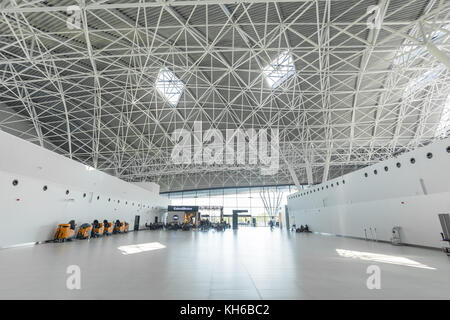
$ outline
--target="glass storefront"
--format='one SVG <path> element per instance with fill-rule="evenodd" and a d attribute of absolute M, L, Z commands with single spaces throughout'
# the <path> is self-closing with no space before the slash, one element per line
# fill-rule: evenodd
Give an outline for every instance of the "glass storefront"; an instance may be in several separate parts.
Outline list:
<path fill-rule="evenodd" d="M 170 199 L 171 205 L 189 205 L 203 207 L 200 211 L 202 216 L 213 222 L 218 222 L 220 218 L 220 207 L 223 207 L 224 220 L 231 219 L 232 210 L 247 210 L 248 212 L 238 219 L 241 225 L 252 225 L 252 218 L 255 218 L 257 226 L 268 226 L 272 214 L 273 220 L 277 222 L 280 213 L 284 215 L 284 207 L 287 203 L 287 196 L 297 191 L 296 186 L 288 185 L 289 186 L 259 187 L 230 188 L 177 192 L 161 194 Z M 265 207 L 262 195 L 263 191 L 271 195 L 278 195 L 282 198 L 279 204 L 275 209 L 276 201 L 266 201 L 268 207 Z"/>

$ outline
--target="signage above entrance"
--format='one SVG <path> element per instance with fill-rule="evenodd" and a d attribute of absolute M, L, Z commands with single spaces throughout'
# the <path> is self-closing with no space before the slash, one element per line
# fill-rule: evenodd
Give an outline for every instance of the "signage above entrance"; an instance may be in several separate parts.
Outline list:
<path fill-rule="evenodd" d="M 173 206 L 169 205 L 168 208 L 169 213 L 171 211 L 191 212 L 198 212 L 199 207 L 197 206 Z"/>

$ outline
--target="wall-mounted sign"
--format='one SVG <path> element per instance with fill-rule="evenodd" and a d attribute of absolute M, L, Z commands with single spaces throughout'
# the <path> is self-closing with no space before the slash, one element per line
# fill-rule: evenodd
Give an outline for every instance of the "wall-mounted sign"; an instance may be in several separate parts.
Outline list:
<path fill-rule="evenodd" d="M 168 211 L 174 211 L 191 212 L 198 212 L 198 206 L 170 206 L 169 204 L 168 209 Z"/>
<path fill-rule="evenodd" d="M 174 215 L 173 218 L 173 220 L 178 220 L 179 218 L 179 216 L 178 215 Z"/>

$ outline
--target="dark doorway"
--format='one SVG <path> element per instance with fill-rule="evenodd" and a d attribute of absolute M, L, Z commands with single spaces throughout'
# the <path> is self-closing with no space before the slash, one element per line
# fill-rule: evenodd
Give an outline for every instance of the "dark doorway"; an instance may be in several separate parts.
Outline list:
<path fill-rule="evenodd" d="M 246 213 L 249 211 L 247 210 L 233 210 L 232 213 L 233 213 L 232 218 L 232 228 L 234 229 L 238 229 L 238 221 L 239 213 Z"/>
<path fill-rule="evenodd" d="M 237 212 L 233 212 L 232 219 L 232 228 L 234 229 L 238 229 L 238 214 Z"/>
<path fill-rule="evenodd" d="M 156 223 L 158 223 L 158 218 L 159 217 L 155 216 L 154 221 Z"/>
<path fill-rule="evenodd" d="M 286 229 L 289 230 L 290 230 L 289 214 L 288 207 L 289 206 L 285 205 L 285 213 Z"/>
<path fill-rule="evenodd" d="M 140 216 L 138 215 L 135 216 L 134 231 L 139 231 L 139 228 Z"/>

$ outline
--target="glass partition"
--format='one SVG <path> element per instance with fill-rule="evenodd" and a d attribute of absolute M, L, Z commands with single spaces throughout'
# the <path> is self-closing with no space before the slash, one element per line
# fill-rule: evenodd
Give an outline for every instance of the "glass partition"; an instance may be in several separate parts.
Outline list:
<path fill-rule="evenodd" d="M 171 205 L 196 205 L 204 208 L 200 210 L 203 215 L 207 216 L 210 220 L 214 222 L 220 218 L 220 211 L 219 207 L 223 207 L 223 211 L 224 215 L 231 215 L 233 209 L 248 210 L 249 215 L 256 219 L 257 226 L 267 226 L 270 219 L 270 212 L 277 212 L 273 218 L 277 222 L 280 213 L 284 215 L 284 207 L 287 203 L 287 196 L 297 191 L 296 187 L 291 184 L 286 186 L 252 187 L 230 188 L 177 192 L 161 194 L 170 199 Z M 281 201 L 278 208 L 272 208 L 274 204 L 268 205 L 269 211 L 264 205 L 261 195 L 261 190 L 277 192 L 281 192 Z M 240 218 L 240 222 L 245 223 L 249 220 L 251 224 L 251 217 Z"/>

